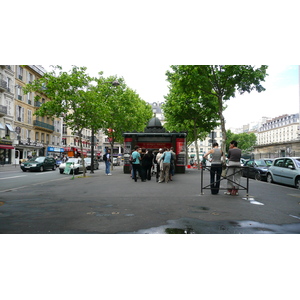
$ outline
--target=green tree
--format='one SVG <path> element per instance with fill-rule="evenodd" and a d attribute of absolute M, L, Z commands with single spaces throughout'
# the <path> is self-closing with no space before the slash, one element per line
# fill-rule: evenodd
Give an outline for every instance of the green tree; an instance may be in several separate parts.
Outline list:
<path fill-rule="evenodd" d="M 82 141 L 82 130 L 85 128 L 91 128 L 93 122 L 91 117 L 91 112 L 94 112 L 95 107 L 94 103 L 95 95 L 88 90 L 93 78 L 86 74 L 86 68 L 73 66 L 69 72 L 63 71 L 61 66 L 55 66 L 51 72 L 45 73 L 43 77 L 36 80 L 31 84 L 27 84 L 24 89 L 25 94 L 29 92 L 34 91 L 39 93 L 34 100 L 39 100 L 42 94 L 46 95 L 51 101 L 46 102 L 36 111 L 35 115 L 39 116 L 58 117 L 63 117 L 65 123 L 72 131 L 77 133 L 79 137 L 81 152 L 81 156 L 84 164 Z"/>
<path fill-rule="evenodd" d="M 163 107 L 166 123 L 165 127 L 169 130 L 183 131 L 187 131 L 187 145 L 195 141 L 197 160 L 200 161 L 197 139 L 204 139 L 212 129 L 213 129 L 218 125 L 216 108 L 216 100 L 211 95 L 201 99 L 200 92 L 196 93 L 193 91 L 182 88 L 178 83 L 177 72 L 172 73 L 168 72 L 168 80 L 171 84 L 169 92 L 167 96 L 165 96 L 166 102 Z"/>
<path fill-rule="evenodd" d="M 225 145 L 226 137 L 225 119 L 222 112 L 226 109 L 226 101 L 233 97 L 235 97 L 236 93 L 242 94 L 246 92 L 250 93 L 253 89 L 259 92 L 266 90 L 261 84 L 267 75 L 267 66 L 263 65 L 257 68 L 255 66 L 247 65 L 175 65 L 170 67 L 176 75 L 177 85 L 181 87 L 181 90 L 196 94 L 200 92 L 201 98 L 212 96 L 217 100 L 217 113 L 220 121 L 222 132 L 222 150 L 225 151 L 226 143 Z M 167 72 L 167 75 L 172 74 L 171 72 Z"/>
<path fill-rule="evenodd" d="M 238 146 L 244 153 L 248 153 L 254 150 L 253 149 L 253 148 L 256 143 L 257 138 L 255 134 L 253 133 L 245 133 L 235 134 L 228 130 L 226 134 L 227 134 L 226 146 L 226 150 L 228 151 L 230 142 L 233 140 L 237 141 L 238 142 Z"/>

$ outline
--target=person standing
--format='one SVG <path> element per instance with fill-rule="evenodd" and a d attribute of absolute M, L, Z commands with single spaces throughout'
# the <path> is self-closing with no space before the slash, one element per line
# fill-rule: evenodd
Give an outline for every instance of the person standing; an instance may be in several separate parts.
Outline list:
<path fill-rule="evenodd" d="M 158 182 L 161 176 L 162 168 L 163 170 L 162 166 L 163 162 L 160 159 L 163 154 L 163 150 L 164 149 L 160 148 L 158 153 L 157 154 L 155 158 L 157 168 L 156 173 L 156 182 Z"/>
<path fill-rule="evenodd" d="M 172 180 L 173 175 L 174 177 L 175 171 L 175 165 L 176 155 L 174 151 L 174 147 L 171 147 L 170 150 L 171 156 L 170 171 L 169 178 L 171 182 Z"/>
<path fill-rule="evenodd" d="M 230 143 L 227 159 L 229 160 L 227 174 L 227 192 L 225 192 L 225 194 L 230 195 L 238 195 L 238 191 L 240 182 L 241 174 L 241 170 L 240 166 L 241 166 L 240 162 L 241 156 L 241 149 L 237 148 L 237 142 L 233 140 Z"/>
<path fill-rule="evenodd" d="M 166 149 L 160 159 L 161 160 L 163 160 L 163 170 L 161 174 L 162 176 L 160 178 L 159 183 L 163 182 L 163 178 L 167 184 L 169 181 L 170 164 L 171 162 L 172 156 L 170 151 L 168 150 L 170 149 Z"/>
<path fill-rule="evenodd" d="M 111 150 L 109 148 L 105 154 L 104 153 L 103 159 L 105 163 L 106 168 L 105 171 L 106 175 L 110 175 L 109 176 L 113 174 L 110 173 L 111 157 L 111 153 L 110 155 Z"/>
<path fill-rule="evenodd" d="M 134 150 L 132 153 L 132 157 L 134 161 L 132 162 L 133 174 L 133 178 L 137 183 L 137 171 L 140 175 L 141 173 L 141 166 L 140 164 L 141 156 L 139 152 L 142 150 L 138 147 L 140 146 L 136 146 L 135 145 Z"/>
<path fill-rule="evenodd" d="M 210 173 L 211 193 L 214 194 L 218 194 L 219 192 L 220 183 L 222 170 L 222 156 L 225 161 L 225 157 L 224 154 L 219 147 L 218 143 L 214 142 L 216 143 L 213 143 L 213 149 L 212 149 L 204 155 L 204 159 L 208 159 L 208 155 L 211 155 L 211 161 L 210 159 L 211 165 Z"/>
<path fill-rule="evenodd" d="M 144 170 L 144 178 L 148 179 L 146 180 L 151 180 L 151 170 L 153 166 L 153 161 L 154 157 L 152 153 L 152 150 L 148 150 L 142 159 L 142 167 Z"/>

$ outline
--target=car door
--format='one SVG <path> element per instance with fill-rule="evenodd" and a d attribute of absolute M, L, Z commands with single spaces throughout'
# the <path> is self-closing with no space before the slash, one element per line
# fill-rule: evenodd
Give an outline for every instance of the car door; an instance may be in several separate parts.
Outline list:
<path fill-rule="evenodd" d="M 44 168 L 47 169 L 51 169 L 52 168 L 51 163 L 51 162 L 50 158 L 46 157 L 44 161 Z"/>
<path fill-rule="evenodd" d="M 270 170 L 272 171 L 273 181 L 280 183 L 284 183 L 283 180 L 283 179 L 284 160 L 286 160 L 283 158 L 278 158 L 280 159 L 276 159 L 273 166 L 272 166 Z"/>
<path fill-rule="evenodd" d="M 294 185 L 294 180 L 296 173 L 295 166 L 293 160 L 289 158 L 286 158 L 284 162 L 284 167 L 282 173 L 282 179 L 284 184 L 290 185 Z"/>

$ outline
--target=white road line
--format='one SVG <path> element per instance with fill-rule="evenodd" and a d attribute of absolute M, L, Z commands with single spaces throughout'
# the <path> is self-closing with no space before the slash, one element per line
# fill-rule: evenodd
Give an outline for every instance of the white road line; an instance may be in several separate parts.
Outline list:
<path fill-rule="evenodd" d="M 10 179 L 14 178 L 23 177 L 27 175 L 19 175 L 21 176 L 16 176 L 10 177 L 0 178 L 0 180 Z"/>

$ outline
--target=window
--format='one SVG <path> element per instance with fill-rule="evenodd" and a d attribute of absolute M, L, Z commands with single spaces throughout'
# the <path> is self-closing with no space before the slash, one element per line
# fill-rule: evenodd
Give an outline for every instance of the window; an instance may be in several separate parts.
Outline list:
<path fill-rule="evenodd" d="M 20 122 L 24 122 L 24 108 L 22 106 L 16 105 L 16 121 Z"/>
<path fill-rule="evenodd" d="M 28 117 L 27 121 L 29 121 L 26 123 L 31 124 L 32 124 L 32 112 L 33 111 L 29 110 L 27 111 L 28 115 L 27 117 Z"/>
<path fill-rule="evenodd" d="M 23 69 L 20 65 L 19 67 L 18 65 L 17 72 L 18 79 L 23 80 Z"/>
<path fill-rule="evenodd" d="M 274 164 L 274 166 L 279 167 L 284 167 L 284 159 L 277 159 Z"/>
<path fill-rule="evenodd" d="M 18 85 L 17 84 L 16 89 L 17 99 L 20 100 L 22 100 L 23 90 L 22 92 L 22 87 Z"/>

